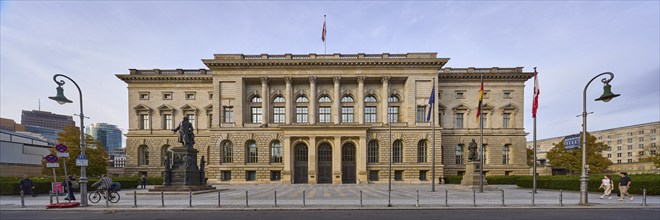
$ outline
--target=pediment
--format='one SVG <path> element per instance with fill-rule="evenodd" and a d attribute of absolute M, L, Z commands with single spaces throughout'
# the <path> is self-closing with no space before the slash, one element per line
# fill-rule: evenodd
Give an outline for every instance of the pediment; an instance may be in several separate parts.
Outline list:
<path fill-rule="evenodd" d="M 173 111 L 176 109 L 171 106 L 164 104 L 162 105 L 158 107 L 157 106 L 157 110 L 162 111 L 160 112 L 165 111 Z"/>
<path fill-rule="evenodd" d="M 142 104 L 138 104 L 138 105 L 132 108 L 136 111 L 149 111 L 149 113 L 152 109 L 151 108 L 147 106 Z"/>

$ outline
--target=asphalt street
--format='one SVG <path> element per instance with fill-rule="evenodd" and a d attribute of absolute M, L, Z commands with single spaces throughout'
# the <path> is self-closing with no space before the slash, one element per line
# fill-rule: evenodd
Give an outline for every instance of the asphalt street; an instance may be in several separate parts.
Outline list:
<path fill-rule="evenodd" d="M 508 209 L 504 208 L 494 209 L 462 209 L 440 210 L 272 210 L 218 211 L 200 210 L 168 211 L 139 210 L 131 211 L 124 210 L 90 211 L 51 210 L 35 211 L 0 211 L 0 220 L 52 220 L 91 219 L 96 220 L 111 219 L 115 220 L 134 219 L 152 220 L 173 219 L 229 219 L 234 220 L 251 219 L 266 219 L 270 220 L 285 219 L 289 220 L 304 219 L 324 220 L 328 219 L 357 220 L 368 219 L 387 220 L 391 219 L 422 220 L 436 219 L 479 220 L 500 220 L 519 219 L 552 220 L 586 219 L 611 220 L 631 219 L 638 220 L 660 220 L 660 207 L 650 208 L 622 209 L 601 209 L 587 208 L 557 209 L 553 208 L 537 209 L 533 208 L 523 209 Z"/>

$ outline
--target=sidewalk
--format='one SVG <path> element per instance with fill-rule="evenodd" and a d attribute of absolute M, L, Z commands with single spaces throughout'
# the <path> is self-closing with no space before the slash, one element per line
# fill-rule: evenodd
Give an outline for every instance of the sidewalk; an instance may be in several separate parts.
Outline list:
<path fill-rule="evenodd" d="M 455 185 L 436 185 L 436 192 L 431 192 L 430 184 L 392 184 L 391 201 L 392 207 L 388 207 L 388 185 L 384 184 L 356 185 L 325 185 L 321 184 L 311 185 L 275 185 L 265 184 L 263 185 L 214 185 L 221 191 L 192 195 L 192 207 L 190 207 L 190 194 L 179 194 L 164 193 L 164 207 L 163 207 L 160 193 L 148 193 L 145 189 L 125 190 L 120 191 L 121 200 L 117 203 L 110 203 L 107 208 L 104 200 L 96 204 L 90 203 L 90 206 L 74 208 L 76 210 L 114 210 L 118 209 L 127 210 L 175 210 L 194 209 L 227 210 L 282 209 L 425 209 L 466 208 L 502 208 L 502 191 L 486 191 L 482 193 L 455 189 Z M 512 208 L 660 208 L 660 196 L 647 196 L 647 206 L 641 206 L 643 198 L 641 195 L 634 195 L 634 200 L 618 201 L 615 195 L 611 200 L 597 198 L 602 194 L 596 193 L 589 193 L 589 200 L 590 206 L 579 206 L 579 191 L 562 191 L 562 206 L 560 206 L 560 191 L 539 189 L 532 207 L 532 198 L 531 189 L 525 189 L 512 185 L 492 185 L 504 191 L 504 201 L 505 207 Z M 25 197 L 26 208 L 21 208 L 20 196 L 0 196 L 0 210 L 44 210 L 49 201 L 48 195 L 40 195 L 36 197 Z M 277 193 L 277 206 L 275 206 L 275 193 Z M 134 197 L 137 199 L 137 207 L 133 207 L 135 203 Z M 218 198 L 220 194 L 220 207 L 218 207 Z M 61 196 L 59 202 L 66 202 Z M 75 196 L 80 202 L 80 194 Z M 303 201 L 303 192 L 305 196 Z"/>

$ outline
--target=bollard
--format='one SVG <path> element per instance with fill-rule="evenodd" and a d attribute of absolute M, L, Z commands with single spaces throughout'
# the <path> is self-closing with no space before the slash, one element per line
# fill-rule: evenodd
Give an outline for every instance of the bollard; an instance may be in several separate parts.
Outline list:
<path fill-rule="evenodd" d="M 110 194 L 109 190 L 105 190 L 106 198 L 105 196 L 106 207 L 109 207 Z"/>
<path fill-rule="evenodd" d="M 275 189 L 274 194 L 274 206 L 277 207 L 278 207 L 277 202 L 277 193 Z"/>
<path fill-rule="evenodd" d="M 23 208 L 27 207 L 25 206 L 24 197 L 24 191 L 22 190 L 20 191 L 21 201 L 21 207 Z"/>
<path fill-rule="evenodd" d="M 132 207 L 137 207 L 137 195 L 135 190 L 134 192 L 134 206 Z"/>
<path fill-rule="evenodd" d="M 419 199 L 419 190 L 417 190 L 416 193 L 416 207 L 419 207 L 420 206 Z"/>
<path fill-rule="evenodd" d="M 246 207 L 249 207 L 249 203 L 248 200 L 249 202 L 248 196 L 248 192 L 246 189 L 245 195 L 246 203 Z"/>
<path fill-rule="evenodd" d="M 445 190 L 445 207 L 448 207 L 448 190 Z"/>
<path fill-rule="evenodd" d="M 502 206 L 505 206 L 505 204 L 504 191 L 502 188 L 501 193 L 501 199 L 502 197 L 501 202 L 502 202 Z"/>
<path fill-rule="evenodd" d="M 306 207 L 305 194 L 305 190 L 303 190 L 303 199 L 302 197 L 303 201 L 303 207 Z"/>
<path fill-rule="evenodd" d="M 477 191 L 473 190 L 473 206 L 476 207 L 476 192 Z"/>
<path fill-rule="evenodd" d="M 192 207 L 192 190 L 190 190 L 189 193 L 189 207 Z"/>
<path fill-rule="evenodd" d="M 50 204 L 53 204 L 53 196 L 52 192 L 49 192 Z"/>
<path fill-rule="evenodd" d="M 221 207 L 221 191 L 218 190 L 218 207 Z"/>
<path fill-rule="evenodd" d="M 563 200 L 562 202 L 563 198 L 563 192 L 560 188 L 560 195 L 559 202 L 560 206 L 563 206 Z"/>
<path fill-rule="evenodd" d="M 161 206 L 164 207 L 165 207 L 164 200 L 164 191 L 161 191 Z"/>
<path fill-rule="evenodd" d="M 360 192 L 360 207 L 363 207 L 363 193 L 361 189 Z"/>
<path fill-rule="evenodd" d="M 640 205 L 644 206 L 647 206 L 647 198 L 646 193 L 647 191 L 644 187 L 643 191 L 643 195 L 642 204 Z"/>

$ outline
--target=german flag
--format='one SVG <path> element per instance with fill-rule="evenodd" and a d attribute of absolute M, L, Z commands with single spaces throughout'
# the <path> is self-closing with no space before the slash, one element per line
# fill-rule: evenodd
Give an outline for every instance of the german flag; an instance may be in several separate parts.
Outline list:
<path fill-rule="evenodd" d="M 484 95 L 484 91 L 483 74 L 481 77 L 481 82 L 479 94 L 479 102 L 476 115 L 476 121 L 478 126 L 481 126 L 480 120 L 480 116 L 482 109 L 483 99 Z"/>

